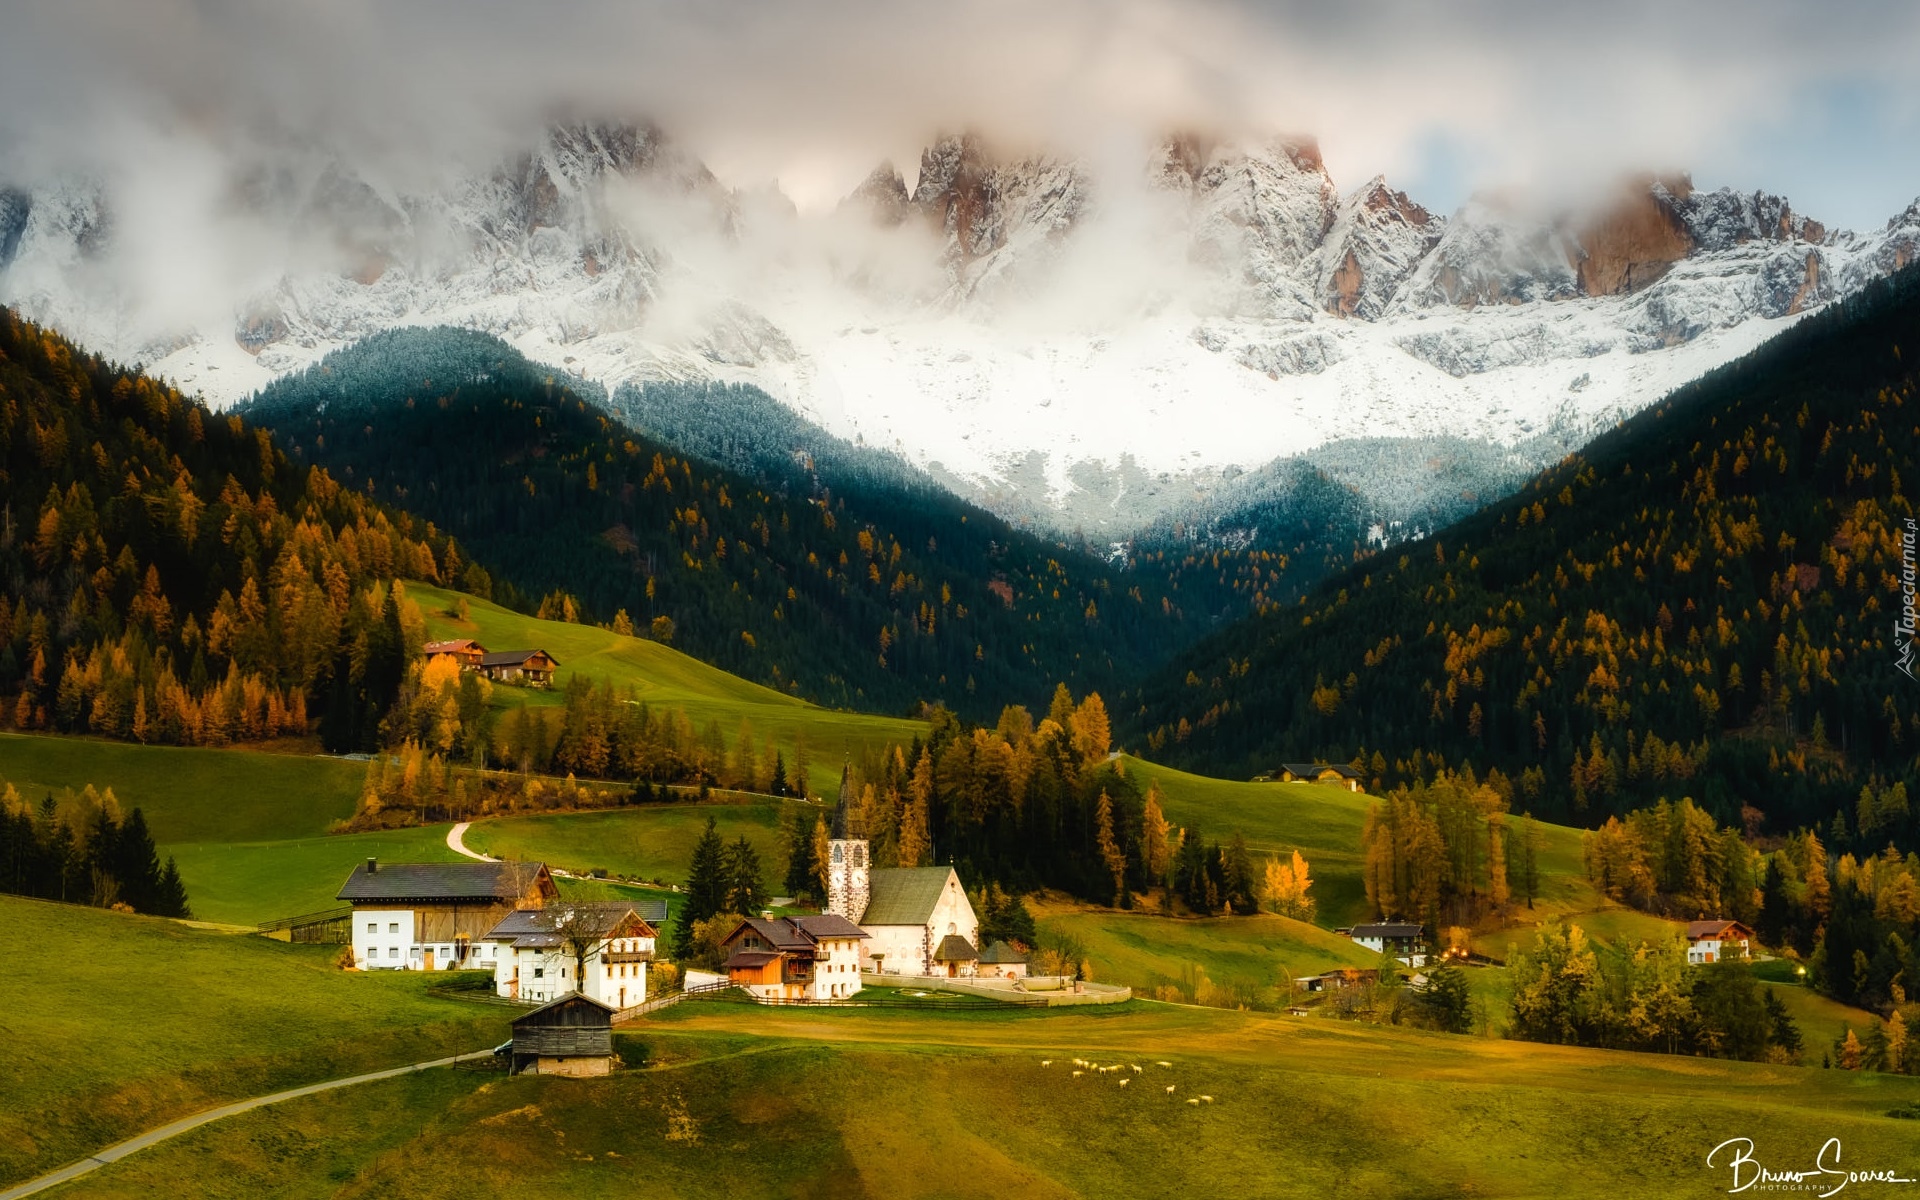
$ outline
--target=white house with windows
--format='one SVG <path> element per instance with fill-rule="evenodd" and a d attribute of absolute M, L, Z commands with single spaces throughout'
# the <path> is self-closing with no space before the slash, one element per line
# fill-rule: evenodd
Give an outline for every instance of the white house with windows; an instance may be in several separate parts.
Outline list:
<path fill-rule="evenodd" d="M 617 902 L 558 902 L 539 909 L 518 910 L 506 915 L 486 936 L 498 995 L 523 1002 L 547 1003 L 577 991 L 617 1011 L 647 1000 L 647 966 L 653 959 L 657 937 L 656 926 L 641 915 L 633 904 Z M 576 979 L 584 960 L 584 977 Z"/>
<path fill-rule="evenodd" d="M 1694 965 L 1705 965 L 1731 958 L 1743 960 L 1750 958 L 1753 932 L 1741 922 L 1734 920 L 1690 921 L 1686 931 L 1688 962 Z"/>
<path fill-rule="evenodd" d="M 862 988 L 860 944 L 868 935 L 843 917 L 831 913 L 790 917 L 745 918 L 721 943 L 727 955 L 724 965 L 730 980 L 759 999 L 825 1000 L 850 998 Z"/>
<path fill-rule="evenodd" d="M 440 970 L 493 968 L 492 949 L 482 939 L 506 914 L 520 908 L 538 908 L 559 894 L 547 868 L 541 863 L 493 862 L 386 864 L 371 857 L 355 869 L 336 897 L 351 904 L 350 941 L 356 966 L 363 970 Z"/>

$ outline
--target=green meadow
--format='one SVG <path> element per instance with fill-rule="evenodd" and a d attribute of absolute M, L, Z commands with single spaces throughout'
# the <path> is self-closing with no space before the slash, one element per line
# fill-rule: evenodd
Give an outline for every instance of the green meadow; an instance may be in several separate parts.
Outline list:
<path fill-rule="evenodd" d="M 0 1186 L 45 1172 L 135 1133 L 212 1105 L 329 1078 L 495 1045 L 504 1035 L 503 1010 L 428 997 L 424 974 L 342 972 L 333 965 L 340 947 L 304 946 L 193 927 L 184 923 L 0 895 L 7 946 L 33 953 L 39 968 L 11 993 L 0 1021 L 8 1048 L 0 1070 Z"/>
<path fill-rule="evenodd" d="M 756 850 L 770 887 L 783 877 L 787 854 L 781 834 L 782 822 L 798 802 L 767 801 L 759 803 L 666 804 L 624 809 L 494 819 L 475 823 L 464 836 L 467 848 L 500 857 L 543 861 L 579 872 L 603 868 L 614 875 L 676 883 L 684 881 L 693 848 L 711 816 L 721 837 L 730 843 L 744 836 Z"/>
<path fill-rule="evenodd" d="M 1709 1149 L 1727 1137 L 1751 1136 L 1765 1160 L 1780 1167 L 1808 1164 L 1826 1138 L 1842 1137 L 1849 1166 L 1913 1167 L 1912 1125 L 1883 1114 L 1920 1096 L 1920 1081 L 1832 1071 L 1568 1049 L 1138 1001 L 1118 1010 L 809 1011 L 696 1001 L 619 1035 L 626 1069 L 600 1080 L 489 1077 L 442 1071 L 294 1101 L 219 1123 L 112 1165 L 51 1196 L 144 1198 L 153 1194 L 472 1197 L 549 1195 L 846 1197 L 1071 1196 L 1374 1197 L 1722 1196 L 1732 1180 L 1704 1164 Z M 1074 1076 L 1074 1056 L 1122 1070 Z"/>
<path fill-rule="evenodd" d="M 795 745 L 804 736 L 810 761 L 809 782 L 814 794 L 832 797 L 844 756 L 893 744 L 907 745 L 926 731 L 923 722 L 827 709 L 748 681 L 646 638 L 624 637 L 594 626 L 537 620 L 487 602 L 420 584 L 411 584 L 408 591 L 426 614 L 431 639 L 474 638 L 493 650 L 541 648 L 559 660 L 555 690 L 496 686 L 495 699 L 500 706 L 559 703 L 559 689 L 576 676 L 633 688 L 640 700 L 662 708 L 684 710 L 698 728 L 716 721 L 730 742 L 744 717 L 760 740 L 772 737 L 791 761 Z M 448 611 L 461 599 L 468 603 L 469 619 L 458 621 Z"/>
<path fill-rule="evenodd" d="M 1104 910 L 1040 911 L 1037 921 L 1045 932 L 1070 936 L 1085 947 L 1096 979 L 1148 990 L 1171 985 L 1191 995 L 1201 975 L 1216 986 L 1256 990 L 1284 988 L 1285 978 L 1317 974 L 1343 966 L 1374 967 L 1381 961 L 1378 954 L 1318 926 L 1267 913 L 1251 917 L 1169 918 L 1147 913 Z"/>

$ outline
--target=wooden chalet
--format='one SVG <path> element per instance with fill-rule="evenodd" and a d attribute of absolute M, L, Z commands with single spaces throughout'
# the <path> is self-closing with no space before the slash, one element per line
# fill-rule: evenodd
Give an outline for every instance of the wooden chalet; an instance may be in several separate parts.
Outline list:
<path fill-rule="evenodd" d="M 608 1075 L 613 1070 L 612 1007 L 586 996 L 573 992 L 512 1020 L 511 1073 L 587 1077 Z"/>
<path fill-rule="evenodd" d="M 730 980 L 759 999 L 835 999 L 850 996 L 860 991 L 860 942 L 870 936 L 842 915 L 829 913 L 794 917 L 745 918 L 721 943 L 728 956 L 723 964 Z"/>
<path fill-rule="evenodd" d="M 1329 764 L 1283 763 L 1275 777 L 1281 782 L 1308 782 L 1336 785 L 1357 793 L 1363 790 L 1362 778 L 1359 772 L 1346 765 Z"/>
<path fill-rule="evenodd" d="M 336 896 L 352 906 L 351 939 L 357 964 L 363 969 L 406 969 L 427 970 L 494 966 L 474 959 L 474 948 L 510 911 L 541 907 L 559 894 L 548 867 L 538 862 L 382 863 L 371 857 L 353 871 Z"/>
<path fill-rule="evenodd" d="M 1754 935 L 1752 930 L 1737 920 L 1714 919 L 1690 922 L 1686 929 L 1689 964 L 1704 965 L 1730 958 L 1744 960 L 1750 958 Z"/>
<path fill-rule="evenodd" d="M 442 656 L 454 659 L 463 670 L 475 670 L 480 668 L 482 660 L 487 652 L 485 647 L 473 639 L 453 639 L 427 643 L 423 650 L 423 657 L 429 661 Z"/>
<path fill-rule="evenodd" d="M 486 652 L 479 657 L 478 667 L 489 679 L 497 682 L 518 683 L 542 687 L 551 687 L 559 661 L 543 649 Z"/>

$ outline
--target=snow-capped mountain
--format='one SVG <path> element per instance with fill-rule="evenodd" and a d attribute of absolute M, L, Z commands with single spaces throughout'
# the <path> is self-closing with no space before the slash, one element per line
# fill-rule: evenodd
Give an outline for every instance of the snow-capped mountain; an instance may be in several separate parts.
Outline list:
<path fill-rule="evenodd" d="M 1448 437 L 1539 447 L 1548 429 L 1578 432 L 1612 420 L 1757 344 L 1802 314 L 1910 261 L 1920 246 L 1920 201 L 1877 231 L 1832 233 L 1772 195 L 1696 191 L 1685 178 L 1640 178 L 1573 210 L 1545 212 L 1516 197 L 1482 196 L 1443 218 L 1376 178 L 1342 194 L 1310 139 L 1235 142 L 1172 136 L 1123 169 L 1041 151 L 1003 152 L 977 136 L 942 137 L 925 150 L 913 181 L 883 164 L 831 214 L 800 215 L 776 188 L 730 190 L 690 152 L 650 126 L 573 123 L 490 166 L 400 186 L 329 155 L 279 148 L 232 166 L 213 195 L 131 199 L 107 176 L 0 190 L 0 299 L 108 354 L 155 369 L 220 404 L 365 334 L 402 324 L 457 324 L 500 334 L 534 358 L 605 383 L 706 378 L 755 383 L 836 434 L 900 453 L 958 488 L 1015 510 L 1128 525 L 1200 496 L 1233 472 L 1344 439 Z M 185 262 L 192 304 L 173 296 L 158 264 Z M 196 242 L 168 225 L 174 206 L 192 206 Z"/>

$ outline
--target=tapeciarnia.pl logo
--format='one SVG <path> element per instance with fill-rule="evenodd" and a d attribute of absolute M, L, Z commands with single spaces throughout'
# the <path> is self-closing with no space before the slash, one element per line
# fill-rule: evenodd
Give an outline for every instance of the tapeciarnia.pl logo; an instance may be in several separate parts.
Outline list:
<path fill-rule="evenodd" d="M 1920 1178 L 1906 1176 L 1896 1169 L 1849 1169 L 1842 1166 L 1842 1146 L 1839 1138 L 1828 1139 L 1822 1146 L 1811 1169 L 1778 1170 L 1765 1166 L 1755 1158 L 1755 1144 L 1752 1138 L 1736 1137 L 1723 1142 L 1708 1153 L 1706 1161 L 1709 1168 L 1726 1168 L 1732 1172 L 1732 1184 L 1726 1189 L 1729 1194 L 1749 1192 L 1804 1192 L 1825 1198 L 1837 1195 L 1853 1183 L 1872 1183 L 1908 1185 L 1920 1182 Z"/>
<path fill-rule="evenodd" d="M 1920 523 L 1914 518 L 1908 518 L 1901 533 L 1902 551 L 1901 594 L 1902 603 L 1894 628 L 1894 641 L 1898 657 L 1896 663 L 1897 668 L 1914 680 L 1916 620 L 1916 542 L 1920 537 Z"/>

